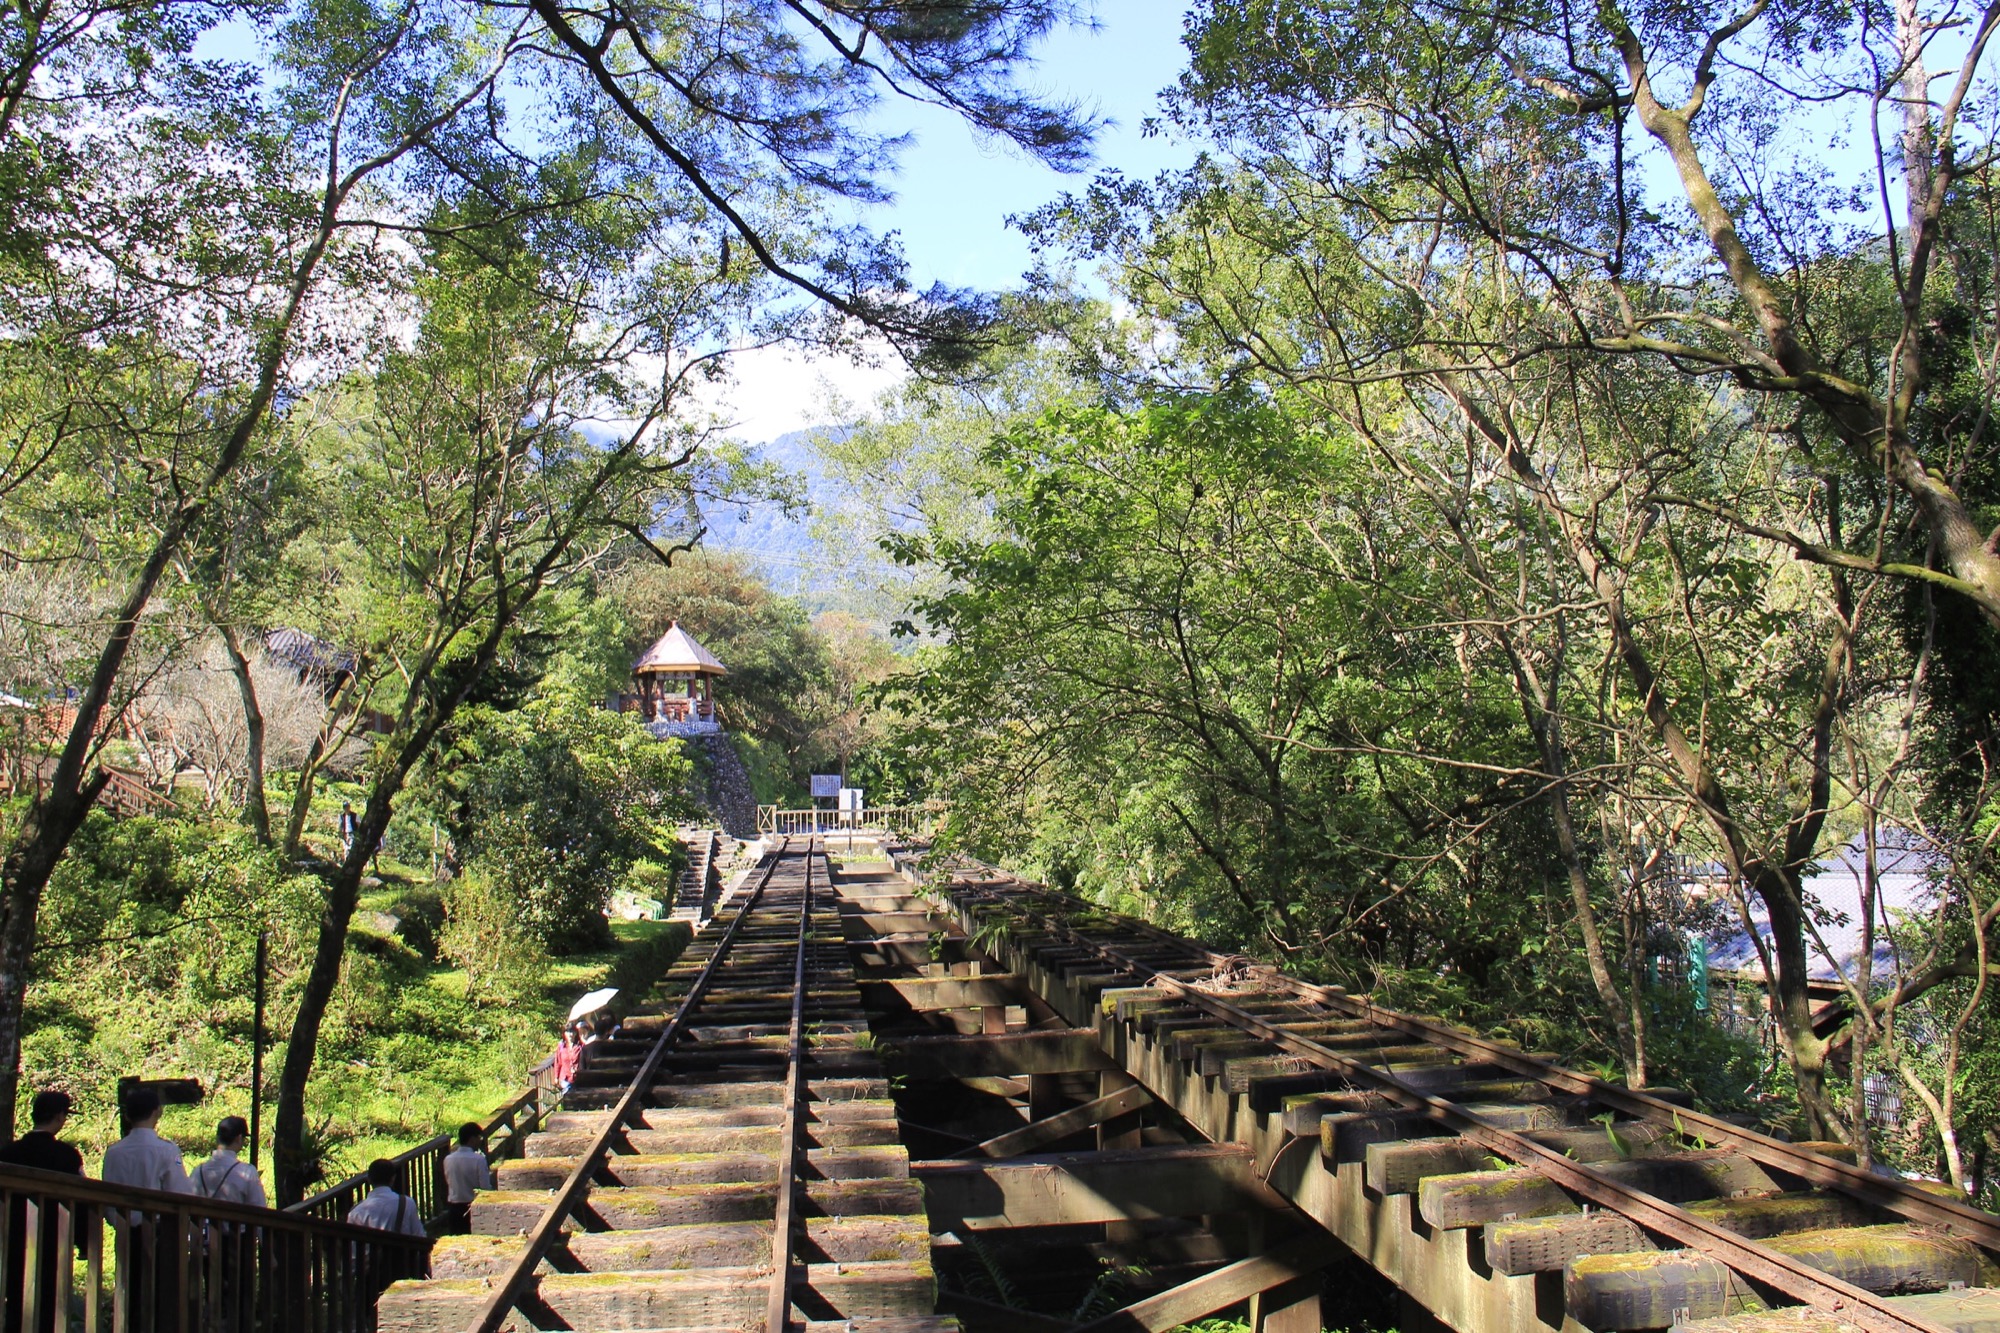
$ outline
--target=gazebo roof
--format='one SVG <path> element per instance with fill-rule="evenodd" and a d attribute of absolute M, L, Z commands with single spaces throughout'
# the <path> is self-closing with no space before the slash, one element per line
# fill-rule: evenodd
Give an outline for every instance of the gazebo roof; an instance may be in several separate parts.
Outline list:
<path fill-rule="evenodd" d="M 659 673 L 691 673 L 699 675 L 724 675 L 728 671 L 711 653 L 676 623 L 672 623 L 667 631 L 633 666 L 634 674 Z"/>

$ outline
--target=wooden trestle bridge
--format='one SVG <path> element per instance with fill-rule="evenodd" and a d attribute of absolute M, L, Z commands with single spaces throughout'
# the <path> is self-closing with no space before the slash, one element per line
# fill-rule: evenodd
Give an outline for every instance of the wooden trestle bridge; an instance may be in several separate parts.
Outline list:
<path fill-rule="evenodd" d="M 720 894 L 691 946 L 552 1113 L 524 1118 L 467 1235 L 434 1241 L 427 1276 L 388 1284 L 373 1312 L 380 1330 L 468 1333 L 537 1329 L 896 1333 L 1141 1333 L 1233 1311 L 1267 1333 L 1318 1333 L 1325 1295 L 1369 1266 L 1400 1291 L 1402 1333 L 1676 1329 L 1678 1333 L 1993 1333 L 2000 1328 L 2000 1220 L 1939 1189 L 1858 1170 L 1840 1145 L 1785 1143 L 1702 1112 L 1678 1092 L 1633 1093 L 1438 1022 L 1387 1011 L 978 866 L 925 872 L 909 850 L 833 866 L 815 837 L 773 835 L 761 863 Z M 284 1320 L 213 1321 L 184 1301 L 178 1322 L 151 1324 L 143 1301 L 121 1308 L 126 1328 L 332 1328 L 304 1288 Z"/>

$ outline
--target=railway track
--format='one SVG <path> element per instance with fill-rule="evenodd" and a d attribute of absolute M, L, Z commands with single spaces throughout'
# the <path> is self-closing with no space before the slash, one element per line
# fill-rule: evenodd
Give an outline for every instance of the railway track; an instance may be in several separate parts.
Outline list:
<path fill-rule="evenodd" d="M 438 1240 L 430 1280 L 392 1285 L 378 1306 L 384 1333 L 494 1333 L 501 1329 L 741 1330 L 745 1333 L 941 1333 L 958 1325 L 935 1316 L 928 1229 L 854 980 L 820 849 L 795 837 L 773 854 L 702 932 L 652 995 L 626 1018 L 620 1039 L 597 1043 L 564 1104 L 472 1206 L 472 1235 Z"/>
<path fill-rule="evenodd" d="M 1693 1109 L 1682 1096 L 1631 1092 L 1442 1023 L 1384 1010 L 1338 989 L 1310 985 L 1038 886 L 983 870 L 954 876 L 936 888 L 968 934 L 1077 1023 L 1094 1026 L 1115 1060 L 1211 1133 L 1257 1146 L 1262 1173 L 1351 1244 L 1364 1237 L 1377 1260 L 1407 1261 L 1401 1280 L 1464 1328 L 1524 1324 L 1600 1330 L 1673 1328 L 1681 1333 L 1992 1333 L 2000 1328 L 2000 1220 L 1937 1188 L 1860 1171 L 1840 1144 L 1789 1144 Z M 1449 1259 L 1463 1273 L 1418 1272 L 1413 1254 L 1435 1269 Z"/>

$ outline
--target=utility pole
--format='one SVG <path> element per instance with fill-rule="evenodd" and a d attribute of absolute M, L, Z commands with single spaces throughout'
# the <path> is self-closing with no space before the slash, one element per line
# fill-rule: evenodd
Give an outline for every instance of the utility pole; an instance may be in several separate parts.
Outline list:
<path fill-rule="evenodd" d="M 269 931 L 259 932 L 255 961 L 253 1038 L 253 1059 L 250 1118 L 250 1155 L 253 1167 L 259 1163 L 259 1146 L 261 1142 L 261 1075 L 264 1047 Z"/>

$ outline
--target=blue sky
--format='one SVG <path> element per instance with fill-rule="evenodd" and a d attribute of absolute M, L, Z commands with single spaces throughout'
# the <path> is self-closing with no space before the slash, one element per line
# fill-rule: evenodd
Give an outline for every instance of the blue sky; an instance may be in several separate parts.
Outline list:
<path fill-rule="evenodd" d="M 981 140 L 954 114 L 898 98 L 883 102 L 874 126 L 885 132 L 912 132 L 889 204 L 858 210 L 855 218 L 877 232 L 897 231 L 909 259 L 911 280 L 920 288 L 935 282 L 984 290 L 1015 287 L 1032 261 L 1025 239 L 1005 221 L 1084 185 L 1094 171 L 1113 167 L 1142 178 L 1191 160 L 1193 148 L 1166 136 L 1145 137 L 1142 124 L 1157 112 L 1157 94 L 1176 80 L 1183 66 L 1182 0 L 1098 0 L 1096 30 L 1066 29 L 1052 34 L 1021 81 L 1031 89 L 1083 100 L 1110 121 L 1099 138 L 1094 164 L 1075 176 L 1058 173 L 1007 147 Z M 890 359 L 871 366 L 768 349 L 738 356 L 732 365 L 736 383 L 718 393 L 714 405 L 741 439 L 759 443 L 796 429 L 846 418 L 903 377 L 902 368 Z"/>
<path fill-rule="evenodd" d="M 1090 175 L 1064 176 L 1004 147 L 980 142 L 962 121 L 949 113 L 897 99 L 884 104 L 878 121 L 883 128 L 910 128 L 918 137 L 904 157 L 895 203 L 861 215 L 875 229 L 900 231 L 917 280 L 989 289 L 1013 284 L 1030 263 L 1026 243 L 1003 221 L 1081 185 Z M 1063 30 L 1052 35 L 1023 83 L 1036 91 L 1085 100 L 1114 121 L 1100 139 L 1096 167 L 1115 167 L 1142 177 L 1189 159 L 1186 146 L 1141 135 L 1142 122 L 1156 111 L 1156 94 L 1179 76 L 1185 54 L 1180 42 L 1184 7 L 1173 0 L 1098 0 L 1098 31 Z"/>

